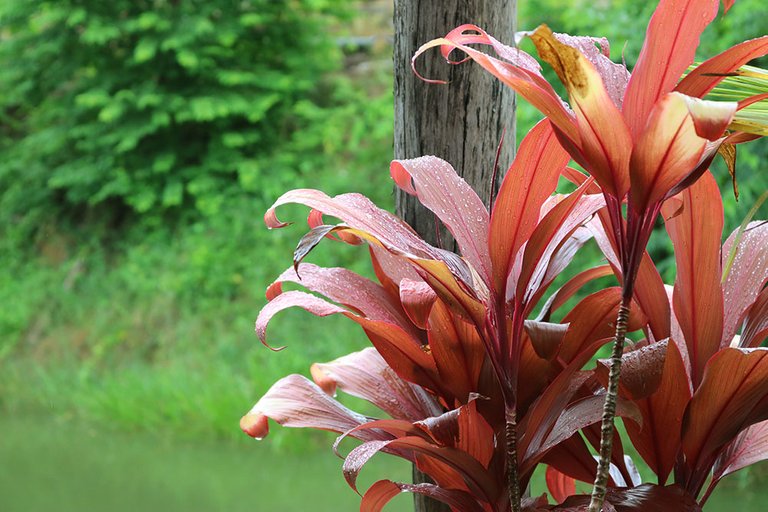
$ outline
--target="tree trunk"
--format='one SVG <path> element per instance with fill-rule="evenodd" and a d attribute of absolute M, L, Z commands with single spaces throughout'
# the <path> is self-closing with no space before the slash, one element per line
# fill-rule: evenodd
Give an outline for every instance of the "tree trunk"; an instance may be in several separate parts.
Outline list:
<path fill-rule="evenodd" d="M 455 66 L 446 63 L 436 48 L 418 58 L 416 66 L 423 77 L 447 80 L 449 85 L 428 84 L 419 79 L 411 70 L 411 57 L 422 44 L 434 38 L 441 37 L 457 26 L 467 23 L 478 25 L 504 43 L 513 44 L 516 27 L 516 0 L 395 0 L 394 21 L 394 97 L 395 105 L 394 154 L 396 159 L 411 158 L 426 155 L 435 155 L 451 163 L 488 205 L 495 153 L 502 134 L 506 130 L 506 139 L 499 161 L 499 177 L 505 172 L 514 157 L 515 142 L 514 121 L 515 101 L 513 92 L 478 66 L 469 63 Z M 423 208 L 415 198 L 399 192 L 396 196 L 397 213 L 430 243 L 436 243 L 434 216 Z M 444 248 L 451 249 L 449 245 L 443 232 Z"/>
<path fill-rule="evenodd" d="M 420 45 L 434 38 L 441 37 L 457 26 L 467 23 L 478 25 L 503 42 L 513 44 L 516 27 L 516 0 L 394 0 L 394 88 L 395 104 L 394 155 L 396 159 L 413 158 L 425 155 L 435 155 L 451 163 L 460 175 L 475 189 L 486 204 L 498 188 L 498 182 L 491 184 L 497 147 L 505 131 L 505 141 L 499 160 L 499 178 L 505 172 L 514 157 L 515 145 L 515 100 L 512 91 L 478 66 L 470 64 L 455 66 L 447 64 L 436 48 L 421 56 L 415 65 L 423 77 L 447 80 L 449 85 L 428 84 L 420 80 L 411 70 L 411 58 Z M 430 243 L 438 245 L 434 215 L 422 207 L 415 198 L 396 191 L 396 212 Z M 443 504 L 415 494 L 415 512 L 441 512 L 449 510 Z M 439 237 L 443 248 L 455 250 L 454 243 L 443 229 Z M 426 481 L 414 467 L 414 482 Z"/>

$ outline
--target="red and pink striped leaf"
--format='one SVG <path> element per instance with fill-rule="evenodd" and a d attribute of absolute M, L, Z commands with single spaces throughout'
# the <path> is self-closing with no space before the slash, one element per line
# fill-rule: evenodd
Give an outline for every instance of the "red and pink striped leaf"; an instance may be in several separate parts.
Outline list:
<path fill-rule="evenodd" d="M 754 303 L 768 281 L 768 224 L 761 221 L 755 221 L 748 224 L 736 246 L 734 257 L 729 267 L 728 262 L 734 244 L 738 238 L 738 230 L 731 234 L 722 247 L 722 268 L 728 272 L 723 284 L 724 304 L 724 322 L 721 346 L 728 346 Z"/>
<path fill-rule="evenodd" d="M 695 97 L 702 97 L 708 93 L 728 75 L 747 63 L 751 60 L 765 55 L 768 51 L 768 36 L 763 36 L 758 38 L 742 42 L 711 58 L 696 67 L 676 86 L 675 90 L 684 94 Z"/>
<path fill-rule="evenodd" d="M 414 159 L 391 161 L 390 173 L 397 186 L 408 194 L 416 196 L 423 205 L 437 216 L 453 235 L 463 256 L 489 284 L 491 276 L 491 261 L 488 249 L 489 215 L 485 206 L 475 192 L 456 172 L 448 162 L 433 156 L 425 156 Z"/>
<path fill-rule="evenodd" d="M 711 174 L 707 173 L 692 186 L 680 194 L 681 205 L 675 201 L 667 201 L 662 209 L 668 232 L 674 247 L 677 266 L 677 275 L 673 296 L 674 312 L 684 336 L 691 367 L 691 374 L 694 387 L 700 382 L 704 367 L 709 359 L 719 349 L 723 331 L 723 296 L 721 287 L 720 244 L 723 222 L 722 200 L 718 186 Z"/>
<path fill-rule="evenodd" d="M 703 472 L 709 468 L 720 449 L 733 440 L 741 431 L 754 424 L 768 419 L 768 349 L 761 348 L 752 349 L 725 348 L 714 355 L 707 365 L 702 382 L 694 394 L 684 418 L 683 427 L 683 450 L 686 456 L 687 465 L 694 470 Z"/>
<path fill-rule="evenodd" d="M 417 421 L 440 413 L 440 408 L 436 400 L 422 388 L 401 380 L 373 347 L 367 349 L 347 355 L 327 363 L 316 363 L 311 366 L 311 373 L 314 381 L 328 394 L 334 395 L 337 388 L 348 394 L 368 401 L 393 418 Z"/>
<path fill-rule="evenodd" d="M 493 264 L 494 284 L 497 293 L 503 294 L 507 278 L 512 269 L 517 253 L 534 231 L 539 219 L 539 212 L 546 199 L 554 192 L 559 175 L 570 158 L 557 141 L 549 121 L 545 120 L 537 124 L 522 140 L 516 156 L 505 177 L 495 201 L 490 223 L 489 248 Z"/>
<path fill-rule="evenodd" d="M 658 5 L 649 23 L 644 44 L 629 81 L 623 104 L 623 115 L 635 140 L 644 130 L 647 120 L 656 103 L 667 93 L 673 90 L 681 76 L 694 61 L 695 53 L 702 32 L 717 15 L 719 0 L 661 0 Z"/>

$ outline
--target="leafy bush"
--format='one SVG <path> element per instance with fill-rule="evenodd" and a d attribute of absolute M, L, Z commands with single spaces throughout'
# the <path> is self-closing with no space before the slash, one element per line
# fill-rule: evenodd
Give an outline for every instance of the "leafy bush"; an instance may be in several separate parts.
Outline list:
<path fill-rule="evenodd" d="M 0 134 L 0 209 L 3 221 L 29 226 L 45 214 L 90 221 L 107 216 L 116 220 L 139 213 L 145 223 L 159 218 L 216 214 L 234 197 L 271 198 L 301 174 L 332 167 L 329 155 L 344 153 L 346 143 L 360 144 L 361 134 L 377 136 L 363 113 L 348 106 L 361 94 L 341 78 L 328 74 L 340 68 L 342 53 L 329 35 L 328 26 L 348 15 L 350 2 L 307 0 L 276 2 L 271 0 L 231 1 L 50 1 L 37 0 L 27 2 L 1 1 L 0 16 L 4 30 L 0 54 L 2 69 L 0 107 L 4 128 Z"/>

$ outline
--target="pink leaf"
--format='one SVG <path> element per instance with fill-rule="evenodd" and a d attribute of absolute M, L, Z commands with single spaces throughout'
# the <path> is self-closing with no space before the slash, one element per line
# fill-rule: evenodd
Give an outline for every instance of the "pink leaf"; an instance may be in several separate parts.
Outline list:
<path fill-rule="evenodd" d="M 721 346 L 728 346 L 731 342 L 739 327 L 768 280 L 768 224 L 759 221 L 749 223 L 735 250 L 735 255 L 723 285 L 724 303 L 724 322 Z M 722 250 L 722 262 L 724 269 L 739 231 L 735 231 L 726 241 Z"/>
<path fill-rule="evenodd" d="M 329 396 L 317 385 L 300 375 L 291 375 L 276 382 L 241 421 L 241 428 L 252 437 L 263 438 L 268 434 L 267 417 L 286 427 L 311 428 L 343 433 L 367 422 L 368 418 L 352 411 Z M 381 434 L 371 431 L 362 432 L 354 437 L 362 439 L 374 439 L 381 438 Z"/>
<path fill-rule="evenodd" d="M 460 177 L 449 163 L 432 156 L 426 156 L 408 160 L 396 160 L 391 163 L 390 173 L 395 182 L 402 190 L 417 197 L 421 203 L 438 217 L 454 236 L 462 254 L 489 284 L 491 273 L 491 264 L 488 249 L 488 236 L 489 216 L 484 204 L 470 186 Z"/>
<path fill-rule="evenodd" d="M 329 394 L 334 394 L 337 387 L 346 393 L 369 401 L 393 418 L 417 421 L 440 413 L 440 408 L 433 397 L 429 396 L 420 386 L 415 386 L 400 379 L 373 347 L 347 355 L 328 363 L 316 363 L 312 365 L 311 371 L 314 381 Z"/>

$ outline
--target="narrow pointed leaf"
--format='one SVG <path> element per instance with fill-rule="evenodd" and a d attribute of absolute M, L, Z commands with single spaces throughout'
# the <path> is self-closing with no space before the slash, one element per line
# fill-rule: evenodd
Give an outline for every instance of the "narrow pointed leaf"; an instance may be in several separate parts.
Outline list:
<path fill-rule="evenodd" d="M 712 355 L 719 349 L 723 331 L 723 296 L 721 287 L 720 244 L 723 222 L 722 202 L 718 186 L 711 174 L 707 173 L 694 185 L 681 193 L 682 209 L 676 217 L 677 209 L 672 202 L 667 202 L 662 210 L 668 231 L 674 247 L 677 266 L 677 275 L 673 297 L 674 312 L 684 336 L 691 367 L 694 386 L 700 382 L 704 366 Z"/>
<path fill-rule="evenodd" d="M 683 449 L 689 466 L 693 468 L 708 467 L 718 450 L 731 441 L 743 430 L 754 424 L 768 419 L 768 348 L 746 349 L 726 348 L 717 353 L 708 363 L 701 385 L 694 394 L 684 418 L 683 429 Z"/>
<path fill-rule="evenodd" d="M 604 511 L 614 510 L 618 512 L 702 512 L 701 508 L 696 502 L 695 497 L 689 495 L 680 486 L 657 486 L 650 483 L 628 489 L 624 488 L 609 488 L 606 497 L 606 505 Z M 551 510 L 559 512 L 575 512 L 585 510 L 591 500 L 589 495 L 580 495 L 570 497 L 559 506 Z"/>
<path fill-rule="evenodd" d="M 575 113 L 578 124 L 579 140 L 578 147 L 580 154 L 570 155 L 575 159 L 593 175 L 604 191 L 618 198 L 623 197 L 629 187 L 628 163 L 632 144 L 629 132 L 618 108 L 611 99 L 600 76 L 584 54 L 570 46 L 560 43 L 546 25 L 541 25 L 531 36 L 541 58 L 550 64 L 568 91 L 571 106 Z"/>
<path fill-rule="evenodd" d="M 541 321 L 547 321 L 552 313 L 558 310 L 563 304 L 577 293 L 583 286 L 592 281 L 607 276 L 614 275 L 610 265 L 602 265 L 600 266 L 591 268 L 581 272 L 572 278 L 564 285 L 554 293 L 550 297 L 542 308 L 538 318 Z"/>
<path fill-rule="evenodd" d="M 495 202 L 491 218 L 489 241 L 490 254 L 494 270 L 494 285 L 498 293 L 504 293 L 504 287 L 518 251 L 532 234 L 539 219 L 539 212 L 546 199 L 554 192 L 560 173 L 569 160 L 568 154 L 562 149 L 553 132 L 549 121 L 545 120 L 539 123 L 523 138 L 515 158 L 504 179 Z"/>
<path fill-rule="evenodd" d="M 502 58 L 509 59 L 508 63 L 465 45 L 466 40 L 456 29 L 444 37 L 432 40 L 421 46 L 412 59 L 412 66 L 416 74 L 416 61 L 421 54 L 432 48 L 439 47 L 445 56 L 457 49 L 465 53 L 466 55 L 523 97 L 546 116 L 563 134 L 572 140 L 579 140 L 574 119 L 552 87 L 542 76 L 538 64 L 531 56 L 518 49 L 501 53 Z M 493 43 L 497 42 L 477 26 L 470 29 L 478 33 L 472 36 L 471 43 L 492 45 L 498 53 L 499 48 Z M 446 83 L 436 80 L 426 80 L 433 83 Z M 458 28 L 470 27 L 466 25 Z M 465 62 L 461 60 L 455 63 Z"/>
<path fill-rule="evenodd" d="M 696 67 L 676 86 L 675 90 L 690 96 L 702 97 L 708 93 L 728 75 L 747 63 L 751 60 L 765 55 L 768 51 L 768 36 L 763 36 L 758 38 L 742 42 L 711 58 Z"/>
<path fill-rule="evenodd" d="M 419 387 L 406 382 L 399 378 L 374 348 L 367 348 L 361 351 L 356 352 L 327 363 L 316 363 L 312 365 L 311 370 L 314 381 L 329 394 L 334 394 L 337 387 L 349 395 L 367 400 L 393 418 L 417 421 L 440 413 L 440 409 L 435 399 Z"/>
<path fill-rule="evenodd" d="M 657 101 L 664 95 L 674 89 L 680 77 L 693 61 L 701 33 L 717 15 L 719 0 L 661 0 L 658 5 L 649 23 L 644 44 L 630 78 L 624 100 L 623 114 L 635 140 L 644 129 L 647 120 Z"/>

